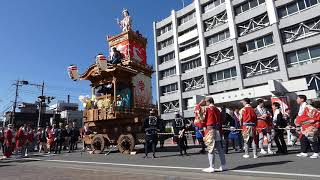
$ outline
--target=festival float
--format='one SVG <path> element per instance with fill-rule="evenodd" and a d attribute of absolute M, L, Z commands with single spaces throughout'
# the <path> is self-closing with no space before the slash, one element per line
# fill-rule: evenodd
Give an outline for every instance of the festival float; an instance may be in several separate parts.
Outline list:
<path fill-rule="evenodd" d="M 150 108 L 152 108 L 151 76 L 153 72 L 153 68 L 147 64 L 146 51 L 147 40 L 137 31 L 132 31 L 132 22 L 128 10 L 123 10 L 123 20 L 117 22 L 123 30 L 120 34 L 113 36 L 108 36 L 107 40 L 109 44 L 109 50 L 110 56 L 106 56 L 102 54 L 97 54 L 95 64 L 91 65 L 83 74 L 79 75 L 77 66 L 73 64 L 68 67 L 69 76 L 73 81 L 82 80 L 87 80 L 91 82 L 91 96 L 80 96 L 79 99 L 83 102 L 84 108 L 83 120 L 84 124 L 93 133 L 83 138 L 85 145 L 90 146 L 94 153 L 100 153 L 104 151 L 105 147 L 112 145 L 116 145 L 121 153 L 128 153 L 132 152 L 136 144 L 140 144 L 144 143 L 144 134 L 142 129 L 143 119 L 149 115 Z"/>

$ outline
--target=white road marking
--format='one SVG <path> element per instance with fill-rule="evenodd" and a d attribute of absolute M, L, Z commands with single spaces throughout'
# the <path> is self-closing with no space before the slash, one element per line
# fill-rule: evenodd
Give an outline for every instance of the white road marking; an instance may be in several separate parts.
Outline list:
<path fill-rule="evenodd" d="M 48 160 L 36 158 L 28 158 L 26 159 L 41 161 L 56 162 L 67 163 L 82 164 L 86 164 L 105 165 L 120 166 L 133 167 L 152 168 L 172 169 L 192 170 L 202 170 L 203 168 L 184 167 L 174 166 L 163 166 L 149 165 L 129 164 L 115 163 L 99 162 L 95 162 L 77 161 L 57 160 Z M 320 178 L 320 175 L 312 174 L 304 174 L 292 173 L 276 172 L 260 171 L 240 170 L 227 170 L 230 172 L 247 173 L 256 174 L 275 175 L 302 177 L 311 177 Z"/>
<path fill-rule="evenodd" d="M 306 177 L 315 177 L 320 178 L 320 175 L 310 174 L 304 174 L 292 173 L 276 172 L 259 171 L 255 171 L 243 170 L 231 170 L 229 171 L 236 172 L 245 173 L 260 174 L 275 175 L 291 176 Z"/>

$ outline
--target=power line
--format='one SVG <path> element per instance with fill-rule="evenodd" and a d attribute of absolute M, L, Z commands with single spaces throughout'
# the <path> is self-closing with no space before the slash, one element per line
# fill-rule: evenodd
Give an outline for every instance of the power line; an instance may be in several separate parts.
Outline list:
<path fill-rule="evenodd" d="M 8 109 L 12 107 L 12 105 L 11 103 L 13 102 L 10 102 L 5 105 L 1 107 L 3 107 L 2 110 L 3 112 L 8 110 Z M 10 105 L 10 104 L 11 104 L 11 105 Z"/>
<path fill-rule="evenodd" d="M 68 95 L 61 95 L 48 93 L 44 93 L 48 96 L 52 96 L 56 98 L 57 100 L 61 99 L 65 99 L 68 98 Z M 32 95 L 37 96 L 38 94 L 34 92 L 23 91 L 21 94 L 28 95 Z M 70 96 L 72 99 L 77 100 L 78 100 L 78 97 L 76 96 Z"/>
<path fill-rule="evenodd" d="M 4 99 L 2 101 L 3 104 L 9 102 L 7 101 L 12 101 L 12 98 L 16 95 L 14 93 L 12 94 L 9 96 L 8 96 Z"/>
<path fill-rule="evenodd" d="M 44 93 L 48 96 L 53 96 L 57 98 L 64 99 L 68 98 L 68 95 L 63 95 L 48 93 Z M 25 91 L 21 94 L 24 94 L 35 95 L 35 96 L 39 94 L 31 92 L 25 92 Z M 69 96 L 76 99 L 78 99 L 78 97 L 76 96 Z"/>

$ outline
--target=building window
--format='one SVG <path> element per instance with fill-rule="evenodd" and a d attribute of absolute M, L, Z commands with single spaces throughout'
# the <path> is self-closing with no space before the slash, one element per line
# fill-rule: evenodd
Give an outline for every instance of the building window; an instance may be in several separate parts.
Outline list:
<path fill-rule="evenodd" d="M 227 69 L 221 71 L 215 72 L 210 74 L 211 83 L 214 84 L 218 82 L 229 80 L 235 78 L 237 76 L 236 69 L 235 67 Z"/>
<path fill-rule="evenodd" d="M 246 78 L 260 75 L 274 72 L 279 71 L 279 67 L 277 57 L 271 57 L 266 59 L 265 59 L 242 65 L 243 69 L 244 77 Z"/>
<path fill-rule="evenodd" d="M 309 90 L 313 90 L 313 89 L 317 91 L 320 91 L 320 74 L 314 74 L 310 75 L 306 78 L 308 87 Z"/>
<path fill-rule="evenodd" d="M 313 6 L 320 3 L 320 0 L 296 0 L 295 2 L 291 3 L 290 3 L 279 8 L 278 9 L 278 14 L 279 18 L 282 18 L 294 13 L 299 12 L 305 9 Z"/>
<path fill-rule="evenodd" d="M 178 84 L 176 83 L 172 83 L 174 84 L 171 84 L 164 86 L 161 87 L 162 91 L 163 96 L 164 95 L 169 93 L 176 92 L 178 89 Z"/>
<path fill-rule="evenodd" d="M 194 107 L 194 103 L 193 98 L 188 98 L 184 99 L 184 106 L 185 104 L 184 110 L 187 110 L 195 108 Z"/>
<path fill-rule="evenodd" d="M 313 63 L 320 60 L 320 45 L 318 45 L 316 46 L 310 47 L 297 50 L 286 54 L 287 63 L 289 66 L 293 66 L 307 64 Z"/>
<path fill-rule="evenodd" d="M 218 6 L 225 2 L 225 0 L 215 0 L 211 1 L 208 3 L 202 6 L 202 10 L 204 14 L 205 13 Z"/>
<path fill-rule="evenodd" d="M 251 1 L 246 1 L 246 2 L 240 5 L 235 7 L 235 14 L 237 15 L 249 10 L 258 6 L 266 2 L 264 1 L 266 0 L 249 0 Z"/>
<path fill-rule="evenodd" d="M 173 60 L 175 57 L 175 53 L 173 52 L 171 52 L 167 54 L 159 57 L 160 63 L 161 64 L 165 62 L 167 62 Z"/>
<path fill-rule="evenodd" d="M 239 36 L 242 36 L 249 33 L 266 27 L 269 26 L 269 19 L 267 14 L 264 14 L 253 18 L 238 25 L 238 30 Z"/>
<path fill-rule="evenodd" d="M 210 66 L 211 66 L 221 63 L 234 59 L 234 56 L 233 49 L 231 46 L 230 48 L 224 49 L 217 52 L 213 53 L 209 55 L 208 54 L 208 58 Z"/>
<path fill-rule="evenodd" d="M 192 90 L 199 89 L 205 87 L 204 78 L 203 76 L 198 76 L 200 77 L 197 77 L 186 80 L 183 81 L 183 88 L 184 92 L 190 91 Z"/>
<path fill-rule="evenodd" d="M 229 30 L 228 30 L 221 32 L 217 34 L 215 34 L 212 36 L 208 38 L 207 39 L 207 46 L 210 46 L 216 43 L 224 40 L 230 37 L 230 35 Z"/>
<path fill-rule="evenodd" d="M 272 34 L 270 35 L 268 35 L 261 38 L 256 39 L 246 42 L 242 44 L 240 44 L 240 48 L 243 53 L 245 53 L 251 51 L 255 51 L 265 47 L 269 45 L 273 44 L 273 38 Z"/>
<path fill-rule="evenodd" d="M 161 108 L 163 113 L 172 113 L 178 111 L 179 111 L 179 101 L 177 100 L 175 101 L 174 101 L 163 103 L 161 104 Z"/>
<path fill-rule="evenodd" d="M 172 30 L 172 24 L 171 23 L 159 29 L 158 30 L 158 36 L 159 36 L 171 30 Z"/>
<path fill-rule="evenodd" d="M 204 21 L 204 25 L 205 31 L 208 31 L 212 29 L 217 26 L 218 26 L 227 22 L 227 15 L 226 11 L 223 11 L 223 12 L 216 15 L 211 18 L 208 19 Z"/>
<path fill-rule="evenodd" d="M 176 69 L 177 68 L 173 67 L 162 71 L 160 71 L 160 74 L 162 79 L 166 77 L 175 75 L 176 73 Z"/>
<path fill-rule="evenodd" d="M 197 40 L 196 38 L 194 41 L 187 43 L 183 44 L 185 45 L 180 45 L 179 51 L 182 52 L 197 46 L 199 46 L 198 38 Z"/>
<path fill-rule="evenodd" d="M 168 38 L 170 39 L 167 39 L 163 41 L 158 44 L 159 50 L 160 50 L 172 44 L 173 44 L 173 38 Z"/>
<path fill-rule="evenodd" d="M 305 22 L 302 22 L 298 24 L 291 26 L 281 30 L 282 37 L 284 42 L 287 43 L 307 37 L 320 33 L 320 17 L 318 17 L 313 19 L 312 19 Z"/>
<path fill-rule="evenodd" d="M 178 36 L 183 36 L 183 35 L 188 33 L 198 28 L 196 27 L 198 26 L 194 26 L 190 28 L 179 33 Z"/>
<path fill-rule="evenodd" d="M 195 11 L 192 12 L 184 16 L 179 19 L 179 25 L 181 25 L 191 20 L 196 17 Z"/>
<path fill-rule="evenodd" d="M 187 62 L 186 62 L 182 64 L 182 68 L 183 72 L 186 72 L 201 66 L 202 64 L 201 65 L 201 60 L 200 58 L 195 60 L 194 60 Z"/>

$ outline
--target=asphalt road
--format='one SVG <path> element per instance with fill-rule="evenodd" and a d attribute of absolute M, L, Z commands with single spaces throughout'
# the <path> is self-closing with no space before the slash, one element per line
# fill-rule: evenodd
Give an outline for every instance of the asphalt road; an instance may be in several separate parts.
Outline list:
<path fill-rule="evenodd" d="M 207 156 L 198 154 L 199 148 L 188 149 L 191 156 L 179 157 L 175 147 L 169 147 L 157 153 L 158 158 L 154 159 L 144 159 L 142 152 L 135 155 L 124 155 L 116 152 L 106 156 L 103 154 L 90 154 L 86 152 L 64 153 L 60 155 L 33 155 L 29 158 L 23 159 L 13 159 L 0 161 L 0 179 L 3 180 L 46 180 L 44 179 L 54 180 L 67 179 L 65 180 L 76 179 L 78 180 L 87 179 L 93 180 L 98 179 L 149 179 L 155 180 L 162 179 L 168 180 L 183 179 L 234 179 L 238 178 L 245 179 L 320 179 L 320 159 L 299 158 L 295 156 L 296 151 L 292 148 L 289 155 L 275 156 L 262 156 L 257 159 L 243 159 L 241 153 L 232 153 L 227 155 L 228 171 L 211 174 L 201 172 L 201 169 L 207 167 Z M 219 168 L 219 159 L 215 163 Z"/>

